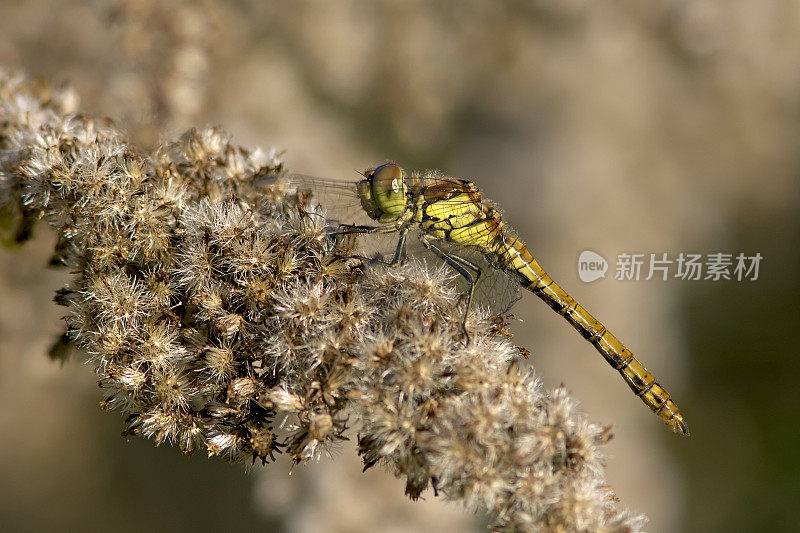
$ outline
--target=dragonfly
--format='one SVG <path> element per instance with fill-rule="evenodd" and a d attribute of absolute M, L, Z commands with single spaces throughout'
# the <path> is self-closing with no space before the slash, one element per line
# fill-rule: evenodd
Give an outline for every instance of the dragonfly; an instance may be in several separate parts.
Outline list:
<path fill-rule="evenodd" d="M 286 184 L 314 197 L 338 225 L 331 231 L 337 235 L 352 234 L 362 237 L 365 243 L 377 243 L 381 236 L 391 236 L 393 252 L 388 264 L 397 266 L 414 247 L 410 237 L 414 233 L 423 251 L 452 268 L 466 283 L 466 317 L 476 297 L 501 313 L 507 311 L 517 298 L 516 293 L 521 287 L 535 294 L 579 332 L 621 376 L 635 394 L 675 432 L 689 435 L 689 428 L 672 397 L 624 344 L 548 275 L 526 246 L 504 222 L 500 213 L 489 200 L 485 199 L 475 184 L 467 180 L 444 176 L 434 171 L 408 174 L 396 164 L 389 162 L 366 171 L 358 182 L 343 182 L 295 174 L 283 177 Z"/>

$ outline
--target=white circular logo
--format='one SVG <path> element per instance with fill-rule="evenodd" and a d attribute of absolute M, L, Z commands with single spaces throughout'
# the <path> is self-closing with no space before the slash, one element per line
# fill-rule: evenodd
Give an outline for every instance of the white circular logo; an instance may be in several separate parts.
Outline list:
<path fill-rule="evenodd" d="M 608 262 L 601 255 L 589 250 L 585 250 L 579 254 L 578 263 L 578 274 L 581 281 L 589 283 L 605 277 L 608 267 Z"/>

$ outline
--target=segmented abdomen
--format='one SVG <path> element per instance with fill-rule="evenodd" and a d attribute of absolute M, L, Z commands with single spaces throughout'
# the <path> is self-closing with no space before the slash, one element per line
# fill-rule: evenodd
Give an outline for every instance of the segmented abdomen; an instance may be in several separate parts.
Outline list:
<path fill-rule="evenodd" d="M 677 406 L 672 400 L 669 393 L 657 383 L 654 377 L 621 342 L 584 308 L 579 304 L 549 276 L 529 252 L 525 244 L 513 237 L 501 234 L 495 244 L 495 251 L 501 264 L 520 279 L 523 286 L 541 298 L 554 310 L 560 314 L 592 344 L 603 356 L 610 365 L 618 371 L 635 394 L 673 430 L 688 435 L 689 429 Z"/>

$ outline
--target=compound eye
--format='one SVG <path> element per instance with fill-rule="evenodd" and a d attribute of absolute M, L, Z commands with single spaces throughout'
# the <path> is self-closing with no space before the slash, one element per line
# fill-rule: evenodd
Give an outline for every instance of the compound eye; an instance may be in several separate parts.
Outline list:
<path fill-rule="evenodd" d="M 402 170 L 396 164 L 388 163 L 375 168 L 373 172 L 373 189 L 389 197 L 399 193 L 404 190 L 404 179 Z"/>
<path fill-rule="evenodd" d="M 402 170 L 395 163 L 388 163 L 375 168 L 369 181 L 371 181 L 372 192 L 371 196 L 379 222 L 389 222 L 397 220 L 405 212 L 407 200 L 406 196 L 407 188 L 404 182 L 404 176 Z M 363 204 L 366 195 L 361 194 Z"/>

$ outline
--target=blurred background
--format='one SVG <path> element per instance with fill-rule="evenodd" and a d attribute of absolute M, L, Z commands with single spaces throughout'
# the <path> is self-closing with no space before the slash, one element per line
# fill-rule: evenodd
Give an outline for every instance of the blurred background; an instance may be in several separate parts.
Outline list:
<path fill-rule="evenodd" d="M 612 425 L 615 437 L 607 448 L 609 482 L 625 505 L 650 516 L 649 531 L 793 531 L 800 486 L 798 377 L 800 364 L 793 335 L 800 320 L 800 179 L 800 3 L 752 0 L 731 3 L 675 0 L 592 2 L 587 0 L 483 2 L 355 1 L 88 1 L 0 0 L 0 66 L 75 86 L 84 111 L 111 117 L 143 148 L 195 126 L 222 124 L 239 144 L 284 150 L 291 171 L 352 180 L 359 171 L 391 158 L 407 169 L 433 168 L 475 181 L 500 207 L 546 269 L 633 350 L 674 396 L 693 430 L 689 439 L 672 434 L 633 396 L 616 373 L 570 327 L 531 294 L 516 304 L 515 342 L 532 350 L 531 361 L 549 389 L 563 382 L 595 421 Z M 201 457 L 186 460 L 176 449 L 120 438 L 121 414 L 101 412 L 95 377 L 79 356 L 62 366 L 47 359 L 47 349 L 60 332 L 62 311 L 50 301 L 68 274 L 45 268 L 54 237 L 40 226 L 35 240 L 18 249 L 0 249 L 0 519 L 5 531 L 99 531 L 255 529 L 280 532 L 483 531 L 484 521 L 432 497 L 412 505 L 403 495 L 403 482 L 376 468 L 363 476 L 352 442 L 319 463 L 292 469 L 284 462 L 249 470 Z M 614 280 L 614 261 L 622 253 L 761 253 L 761 268 L 756 281 Z M 606 278 L 587 285 L 577 278 L 577 257 L 589 248 L 612 263 Z"/>

